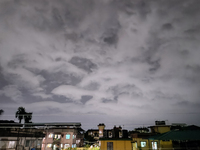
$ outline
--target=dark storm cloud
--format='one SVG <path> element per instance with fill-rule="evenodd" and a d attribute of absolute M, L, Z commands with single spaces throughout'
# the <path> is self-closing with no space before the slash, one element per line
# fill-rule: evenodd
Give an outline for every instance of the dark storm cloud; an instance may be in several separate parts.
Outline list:
<path fill-rule="evenodd" d="M 162 25 L 162 29 L 165 30 L 169 30 L 173 29 L 173 28 L 172 24 L 168 23 L 166 23 Z"/>
<path fill-rule="evenodd" d="M 71 63 L 79 68 L 80 68 L 90 73 L 90 71 L 91 73 L 93 69 L 97 69 L 97 65 L 92 62 L 88 59 L 84 58 L 82 58 L 75 56 L 77 57 L 72 57 L 70 61 L 69 62 Z"/>
<path fill-rule="evenodd" d="M 70 1 L 66 0 L 60 0 L 56 1 L 46 0 L 27 1 L 23 0 L 11 1 L 4 0 L 0 2 L 0 81 L 0 93 L 2 108 L 15 110 L 22 105 L 34 113 L 36 117 L 34 121 L 41 121 L 41 114 L 49 115 L 46 119 L 51 121 L 52 115 L 55 120 L 59 121 L 59 117 L 67 119 L 81 119 L 80 114 L 89 120 L 92 114 L 96 118 L 105 119 L 101 122 L 111 121 L 116 122 L 117 119 L 127 124 L 132 123 L 132 118 L 139 122 L 145 122 L 154 121 L 154 119 L 170 119 L 173 121 L 181 117 L 181 114 L 193 112 L 198 113 L 198 109 L 194 105 L 199 106 L 200 61 L 199 60 L 200 52 L 199 39 L 200 24 L 199 20 L 200 10 L 199 0 L 170 0 L 166 1 L 144 0 L 104 0 L 100 1 L 88 0 L 81 1 L 77 0 Z M 188 117 L 182 118 L 182 122 L 195 121 Z M 169 113 L 180 114 L 173 118 Z M 147 117 L 147 114 L 153 114 L 152 117 Z M 145 121 L 141 120 L 142 117 Z"/>

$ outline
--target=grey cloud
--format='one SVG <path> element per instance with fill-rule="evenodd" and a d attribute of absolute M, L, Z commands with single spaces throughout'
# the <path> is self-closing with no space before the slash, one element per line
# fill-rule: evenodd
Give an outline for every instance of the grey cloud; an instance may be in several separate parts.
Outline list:
<path fill-rule="evenodd" d="M 75 56 L 74 58 L 73 56 L 69 62 L 74 65 L 77 66 L 77 67 L 82 69 L 88 72 L 88 73 L 93 72 L 93 70 L 97 69 L 97 65 L 95 64 L 90 60 L 86 58 L 83 58 Z"/>
<path fill-rule="evenodd" d="M 71 74 L 67 74 L 63 72 L 59 71 L 60 72 L 50 73 L 48 71 L 44 71 L 44 70 L 39 73 L 42 74 L 46 80 L 44 82 L 42 86 L 44 86 L 45 89 L 49 92 L 51 91 L 56 87 L 62 84 L 76 85 L 77 84 L 81 81 L 81 78 L 79 78 L 75 76 L 74 76 Z"/>
<path fill-rule="evenodd" d="M 82 95 L 80 102 L 82 102 L 84 104 L 92 98 L 93 96 L 88 95 L 84 95 L 83 97 Z"/>
<path fill-rule="evenodd" d="M 1 91 L 0 89 L 0 95 L 5 95 L 5 96 L 10 98 L 14 101 L 18 103 L 19 102 L 23 101 L 22 95 L 21 91 L 19 91 L 17 86 L 13 85 L 9 85 L 5 86 Z"/>
<path fill-rule="evenodd" d="M 7 81 L 5 77 L 4 76 L 3 71 L 0 65 L 0 89 L 7 85 L 8 83 L 9 85 L 8 79 Z"/>
<path fill-rule="evenodd" d="M 173 27 L 171 23 L 166 23 L 162 25 L 162 29 L 165 30 L 169 30 L 173 29 Z"/>
<path fill-rule="evenodd" d="M 66 114 L 70 116 L 62 116 L 62 120 L 81 119 L 85 117 L 89 119 L 97 118 L 103 122 L 112 118 L 126 123 L 134 117 L 138 122 L 142 122 L 141 117 L 148 121 L 157 118 L 162 119 L 168 117 L 173 119 L 168 112 L 182 112 L 184 108 L 188 112 L 192 112 L 192 108 L 198 113 L 198 108 L 193 105 L 199 106 L 199 84 L 200 80 L 199 75 L 200 71 L 199 52 L 199 21 L 200 9 L 197 0 L 163 0 L 159 1 L 151 0 L 105 0 L 101 1 L 95 0 L 75 0 L 71 1 L 65 0 L 42 0 L 28 1 L 24 0 L 10 1 L 5 0 L 0 2 L 0 49 L 1 53 L 0 58 L 1 67 L 0 72 L 1 103 L 3 103 L 5 108 L 17 108 L 20 103 L 30 108 L 34 106 L 34 114 L 44 113 L 45 115 L 52 114 L 52 116 L 48 116 L 49 121 L 56 120 L 60 114 Z M 23 100 L 18 103 L 16 99 L 13 100 L 14 95 Z M 174 119 L 182 118 L 182 122 L 188 120 L 181 115 Z M 150 113 L 155 114 L 151 116 L 145 115 Z M 43 119 L 39 118 L 36 122 Z M 89 116 L 93 113 L 94 116 Z"/>
<path fill-rule="evenodd" d="M 150 4 L 149 1 L 141 0 L 143 1 L 139 1 L 136 5 L 137 10 L 138 9 L 139 14 L 142 18 L 146 18 L 149 13 L 151 13 L 151 8 L 149 4 Z"/>
<path fill-rule="evenodd" d="M 129 15 L 138 15 L 138 16 L 142 18 L 140 19 L 146 19 L 146 18 L 149 13 L 151 13 L 151 8 L 149 4 L 153 1 L 149 0 L 150 1 L 141 0 L 136 0 L 134 1 L 130 0 L 126 0 L 124 1 L 118 1 L 118 5 L 119 9 L 123 11 Z"/>
<path fill-rule="evenodd" d="M 106 99 L 105 98 L 101 100 L 103 101 L 101 102 L 106 103 L 116 103 L 117 101 L 116 100 Z"/>
<path fill-rule="evenodd" d="M 100 84 L 96 82 L 92 82 L 90 83 L 86 86 L 84 88 L 91 91 L 95 91 L 99 89 L 100 85 Z"/>

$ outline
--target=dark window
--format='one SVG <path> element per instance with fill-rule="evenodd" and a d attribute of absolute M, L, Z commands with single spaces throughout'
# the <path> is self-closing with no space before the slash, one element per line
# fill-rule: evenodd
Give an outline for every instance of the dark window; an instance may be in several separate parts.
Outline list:
<path fill-rule="evenodd" d="M 113 142 L 107 142 L 107 150 L 113 150 Z"/>
<path fill-rule="evenodd" d="M 26 142 L 25 147 L 29 147 L 31 142 L 30 140 L 26 140 Z"/>

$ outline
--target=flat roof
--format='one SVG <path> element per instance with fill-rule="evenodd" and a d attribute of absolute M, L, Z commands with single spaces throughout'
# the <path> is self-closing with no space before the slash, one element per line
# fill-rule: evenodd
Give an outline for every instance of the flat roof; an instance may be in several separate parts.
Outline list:
<path fill-rule="evenodd" d="M 23 125 L 28 126 L 81 126 L 81 123 L 77 122 L 51 122 L 49 123 L 26 123 Z"/>

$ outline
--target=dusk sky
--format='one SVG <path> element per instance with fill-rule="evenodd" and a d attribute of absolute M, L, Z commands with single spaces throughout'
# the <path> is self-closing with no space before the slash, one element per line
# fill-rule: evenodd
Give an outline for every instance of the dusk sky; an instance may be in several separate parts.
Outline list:
<path fill-rule="evenodd" d="M 127 129 L 132 130 L 136 127 L 154 125 L 154 120 L 167 120 L 167 124 L 176 123 L 182 123 L 200 125 L 200 9 L 200 0 L 0 0 L 0 109 L 4 109 L 4 114 L 0 116 L 0 120 L 13 120 L 18 121 L 15 117 L 15 113 L 20 106 L 24 106 L 27 112 L 33 112 L 32 122 L 81 122 L 84 129 L 97 128 L 98 123 L 104 123 L 108 129 L 120 125 Z"/>

